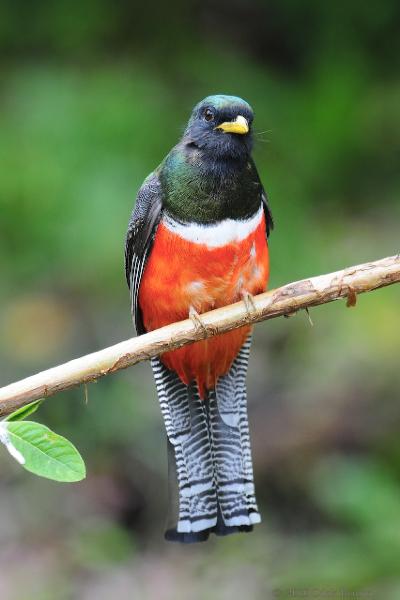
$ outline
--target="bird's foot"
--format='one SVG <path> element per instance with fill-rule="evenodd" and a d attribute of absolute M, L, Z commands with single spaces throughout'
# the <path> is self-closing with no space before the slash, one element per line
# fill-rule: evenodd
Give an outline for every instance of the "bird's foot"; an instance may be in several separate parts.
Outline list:
<path fill-rule="evenodd" d="M 251 294 L 246 290 L 242 290 L 241 293 L 242 299 L 245 305 L 247 314 L 250 316 L 258 311 L 257 310 L 255 303 L 254 296 Z"/>
<path fill-rule="evenodd" d="M 193 324 L 194 324 L 196 331 L 208 332 L 207 331 L 207 329 L 201 318 L 199 314 L 193 306 L 190 306 L 189 311 L 189 317 Z"/>

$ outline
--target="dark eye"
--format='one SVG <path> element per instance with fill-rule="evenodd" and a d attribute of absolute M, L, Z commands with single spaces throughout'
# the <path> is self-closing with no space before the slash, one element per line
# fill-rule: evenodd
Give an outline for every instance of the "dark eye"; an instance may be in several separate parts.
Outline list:
<path fill-rule="evenodd" d="M 210 109 L 206 109 L 204 113 L 204 117 L 206 121 L 210 121 L 213 120 L 214 116 L 214 114 Z"/>

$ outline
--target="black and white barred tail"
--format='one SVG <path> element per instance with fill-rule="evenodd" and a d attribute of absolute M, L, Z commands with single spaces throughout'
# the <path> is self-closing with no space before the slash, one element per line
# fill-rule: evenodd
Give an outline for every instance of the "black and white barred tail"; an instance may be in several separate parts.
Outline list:
<path fill-rule="evenodd" d="M 241 349 L 227 374 L 219 379 L 215 389 L 209 391 L 206 399 L 201 401 L 195 383 L 187 387 L 173 371 L 168 370 L 158 359 L 152 359 L 152 366 L 156 382 L 159 400 L 168 436 L 169 492 L 169 518 L 165 537 L 169 540 L 187 543 L 207 540 L 210 531 L 222 536 L 238 531 L 251 531 L 253 524 L 261 522 L 255 496 L 247 412 L 246 377 L 251 338 L 249 337 Z"/>

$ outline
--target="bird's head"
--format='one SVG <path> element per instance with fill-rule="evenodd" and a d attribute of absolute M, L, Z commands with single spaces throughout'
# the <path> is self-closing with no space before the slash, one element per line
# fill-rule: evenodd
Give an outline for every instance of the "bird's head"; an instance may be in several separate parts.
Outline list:
<path fill-rule="evenodd" d="M 251 127 L 253 119 L 253 111 L 250 105 L 239 97 L 223 95 L 213 95 L 205 98 L 194 107 L 184 135 L 184 140 L 187 145 L 196 147 L 214 158 L 246 160 L 250 154 L 252 147 Z"/>

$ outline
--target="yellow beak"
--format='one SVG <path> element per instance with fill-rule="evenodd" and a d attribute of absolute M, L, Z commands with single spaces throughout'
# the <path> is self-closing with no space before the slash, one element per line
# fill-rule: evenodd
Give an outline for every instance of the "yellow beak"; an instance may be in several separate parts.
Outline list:
<path fill-rule="evenodd" d="M 224 131 L 226 133 L 246 134 L 249 130 L 248 122 L 243 116 L 239 115 L 234 121 L 224 122 L 216 127 L 215 129 Z"/>

